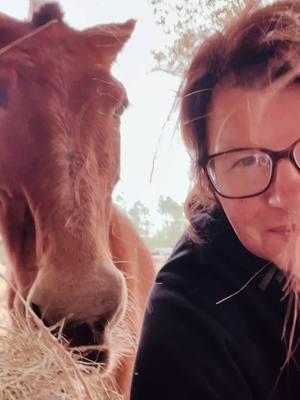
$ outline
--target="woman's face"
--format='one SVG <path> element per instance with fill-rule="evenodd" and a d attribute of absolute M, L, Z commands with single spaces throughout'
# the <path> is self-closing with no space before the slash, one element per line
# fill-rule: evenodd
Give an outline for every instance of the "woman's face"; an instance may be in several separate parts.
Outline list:
<path fill-rule="evenodd" d="M 284 150 L 300 137 L 300 88 L 294 85 L 275 93 L 259 90 L 250 90 L 235 88 L 222 88 L 216 93 L 213 103 L 208 128 L 208 146 L 209 154 L 220 152 L 242 147 L 261 147 L 273 150 Z M 287 158 L 279 160 L 273 183 L 266 192 L 251 198 L 241 199 L 229 199 L 217 196 L 230 222 L 242 244 L 250 251 L 260 257 L 272 261 L 282 268 L 286 267 L 285 249 L 287 249 L 287 244 L 300 233 L 300 173 Z"/>

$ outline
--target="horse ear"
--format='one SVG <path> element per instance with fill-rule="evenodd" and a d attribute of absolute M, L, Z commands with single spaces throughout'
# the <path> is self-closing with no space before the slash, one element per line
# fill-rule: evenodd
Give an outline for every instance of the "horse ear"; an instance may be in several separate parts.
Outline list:
<path fill-rule="evenodd" d="M 52 20 L 57 20 L 61 22 L 62 22 L 63 16 L 63 12 L 62 12 L 58 3 L 52 2 L 54 3 L 49 3 L 42 5 L 37 9 L 38 8 L 32 8 L 33 13 L 32 18 L 32 22 L 31 22 L 34 27 L 38 27 L 43 25 L 47 23 Z M 37 7 L 40 2 L 40 0 L 39 1 L 35 7 Z"/>
<path fill-rule="evenodd" d="M 136 21 L 131 19 L 124 23 L 117 24 L 113 24 L 101 25 L 82 31 L 82 34 L 88 46 L 91 50 L 91 54 L 95 59 L 96 63 L 101 64 L 104 68 L 110 69 L 111 65 L 115 60 L 118 54 L 125 44 L 130 37 L 134 29 Z"/>

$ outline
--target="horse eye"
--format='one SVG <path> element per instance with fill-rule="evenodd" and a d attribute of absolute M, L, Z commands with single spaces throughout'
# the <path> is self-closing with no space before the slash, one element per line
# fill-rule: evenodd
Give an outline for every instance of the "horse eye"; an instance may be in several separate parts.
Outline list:
<path fill-rule="evenodd" d="M 127 107 L 127 103 L 123 103 L 123 104 L 115 109 L 114 109 L 113 113 L 113 117 L 115 118 L 119 118 L 123 113 Z"/>
<path fill-rule="evenodd" d="M 5 82 L 0 82 L 0 107 L 6 108 L 8 105 L 8 93 L 7 86 Z"/>

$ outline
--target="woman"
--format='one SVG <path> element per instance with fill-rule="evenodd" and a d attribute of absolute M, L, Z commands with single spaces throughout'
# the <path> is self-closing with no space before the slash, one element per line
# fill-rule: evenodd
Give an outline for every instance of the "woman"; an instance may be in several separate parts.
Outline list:
<path fill-rule="evenodd" d="M 300 398 L 300 363 L 298 307 L 298 279 L 300 259 L 297 255 L 300 225 L 300 1 L 280 1 L 268 7 L 246 11 L 222 33 L 218 33 L 203 43 L 197 51 L 186 76 L 182 100 L 181 118 L 184 138 L 192 157 L 196 181 L 195 189 L 187 201 L 190 229 L 177 246 L 171 258 L 159 274 L 150 298 L 137 358 L 132 390 L 132 400 L 183 400 L 187 399 L 220 400 L 288 400 Z"/>

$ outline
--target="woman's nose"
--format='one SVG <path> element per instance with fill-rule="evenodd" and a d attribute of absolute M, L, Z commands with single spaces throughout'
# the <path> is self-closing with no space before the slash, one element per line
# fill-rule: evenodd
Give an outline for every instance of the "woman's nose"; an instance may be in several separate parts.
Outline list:
<path fill-rule="evenodd" d="M 278 162 L 276 170 L 275 170 L 272 184 L 267 192 L 268 200 L 270 205 L 289 209 L 293 207 L 294 204 L 299 204 L 300 196 L 300 171 L 296 167 L 289 159 L 283 159 Z"/>

